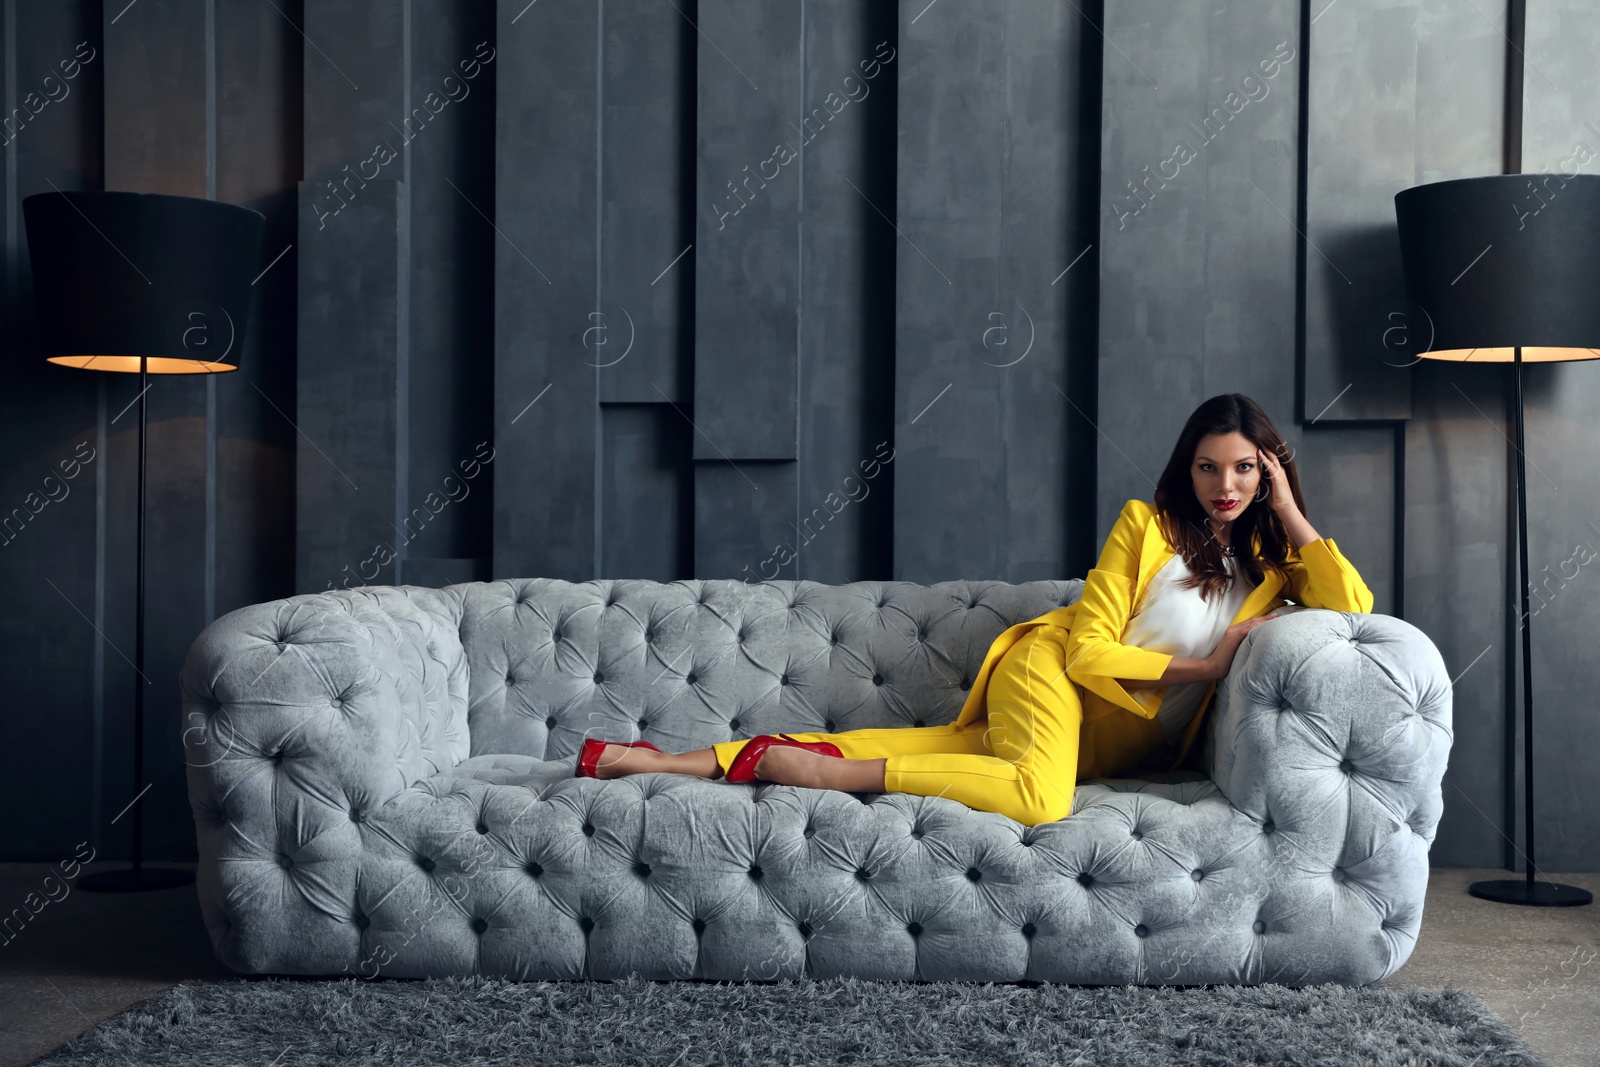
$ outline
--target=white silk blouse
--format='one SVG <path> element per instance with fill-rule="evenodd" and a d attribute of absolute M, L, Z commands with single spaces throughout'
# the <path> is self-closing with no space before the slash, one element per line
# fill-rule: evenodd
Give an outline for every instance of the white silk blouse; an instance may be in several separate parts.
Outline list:
<path fill-rule="evenodd" d="M 1191 574 L 1180 553 L 1175 553 L 1150 580 L 1143 600 L 1131 616 L 1122 637 L 1122 643 L 1170 655 L 1203 659 L 1211 654 L 1255 585 L 1240 577 L 1233 557 L 1223 557 L 1232 581 L 1220 597 L 1210 602 L 1203 601 L 1199 588 L 1184 588 L 1175 583 Z M 1175 742 L 1198 710 L 1210 682 L 1200 681 L 1169 685 L 1156 714 L 1166 740 Z"/>

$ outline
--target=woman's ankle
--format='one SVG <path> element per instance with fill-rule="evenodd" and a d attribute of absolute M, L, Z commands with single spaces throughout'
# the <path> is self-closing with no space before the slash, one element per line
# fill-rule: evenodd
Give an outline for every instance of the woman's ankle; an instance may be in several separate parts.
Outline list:
<path fill-rule="evenodd" d="M 638 773 L 636 765 L 636 755 L 644 750 L 633 748 L 619 742 L 605 742 L 596 760 L 596 777 L 603 780 Z"/>

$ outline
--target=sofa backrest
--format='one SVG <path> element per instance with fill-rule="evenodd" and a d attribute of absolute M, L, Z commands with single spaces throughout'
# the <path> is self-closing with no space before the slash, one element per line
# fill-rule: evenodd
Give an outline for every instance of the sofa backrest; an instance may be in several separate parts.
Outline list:
<path fill-rule="evenodd" d="M 1026 582 L 950 581 L 930 585 L 882 581 L 832 585 L 809 581 L 684 580 L 670 583 L 633 579 L 570 581 L 540 578 L 464 583 L 441 591 L 459 602 L 459 634 L 469 674 L 467 713 L 472 754 L 519 753 L 552 760 L 574 757 L 586 736 L 621 741 L 643 738 L 669 751 L 683 751 L 764 733 L 936 725 L 954 721 L 991 642 L 1006 628 L 1077 600 L 1083 579 Z"/>

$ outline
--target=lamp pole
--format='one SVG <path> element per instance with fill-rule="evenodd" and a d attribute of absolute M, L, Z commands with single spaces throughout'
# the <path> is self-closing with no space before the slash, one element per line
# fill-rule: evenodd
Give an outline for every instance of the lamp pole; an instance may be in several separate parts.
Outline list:
<path fill-rule="evenodd" d="M 1473 896 L 1502 903 L 1544 906 L 1582 906 L 1592 902 L 1593 894 L 1581 887 L 1536 880 L 1533 792 L 1533 698 L 1528 546 L 1522 376 L 1522 345 L 1514 346 L 1513 368 L 1515 416 L 1516 480 L 1520 585 L 1520 620 L 1523 691 L 1523 741 L 1525 876 L 1523 880 L 1506 879 L 1486 880 L 1470 883 L 1467 891 Z"/>
<path fill-rule="evenodd" d="M 142 868 L 142 813 L 145 686 L 149 684 L 144 673 L 145 655 L 145 546 L 147 478 L 147 399 L 149 380 L 148 355 L 140 355 L 136 546 L 136 621 L 133 730 L 133 789 L 137 792 L 131 807 L 133 819 L 130 869 L 100 872 L 82 877 L 77 884 L 83 889 L 102 892 L 126 892 L 171 888 L 191 883 L 195 874 L 187 868 Z"/>

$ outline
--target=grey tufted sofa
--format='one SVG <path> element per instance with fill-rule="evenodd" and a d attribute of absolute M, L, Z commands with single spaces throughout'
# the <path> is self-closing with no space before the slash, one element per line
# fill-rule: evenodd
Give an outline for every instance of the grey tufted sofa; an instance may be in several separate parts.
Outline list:
<path fill-rule="evenodd" d="M 471 972 L 535 979 L 828 977 L 1138 984 L 1373 982 L 1394 972 L 1410 956 L 1419 927 L 1451 733 L 1452 686 L 1438 650 L 1416 627 L 1392 617 L 1302 608 L 1250 633 L 1216 694 L 1200 772 L 1079 784 L 1070 817 L 1034 828 L 939 797 L 851 793 L 653 773 L 605 781 L 571 776 L 582 738 L 646 739 L 671 752 L 766 732 L 924 726 L 953 721 L 989 644 L 1005 628 L 1077 599 L 1083 581 L 900 583 L 569 581 L 536 579 L 314 593 L 242 608 L 217 619 L 196 638 L 181 673 L 188 782 L 198 841 L 198 896 L 216 954 L 238 972 L 417 977 Z"/>

